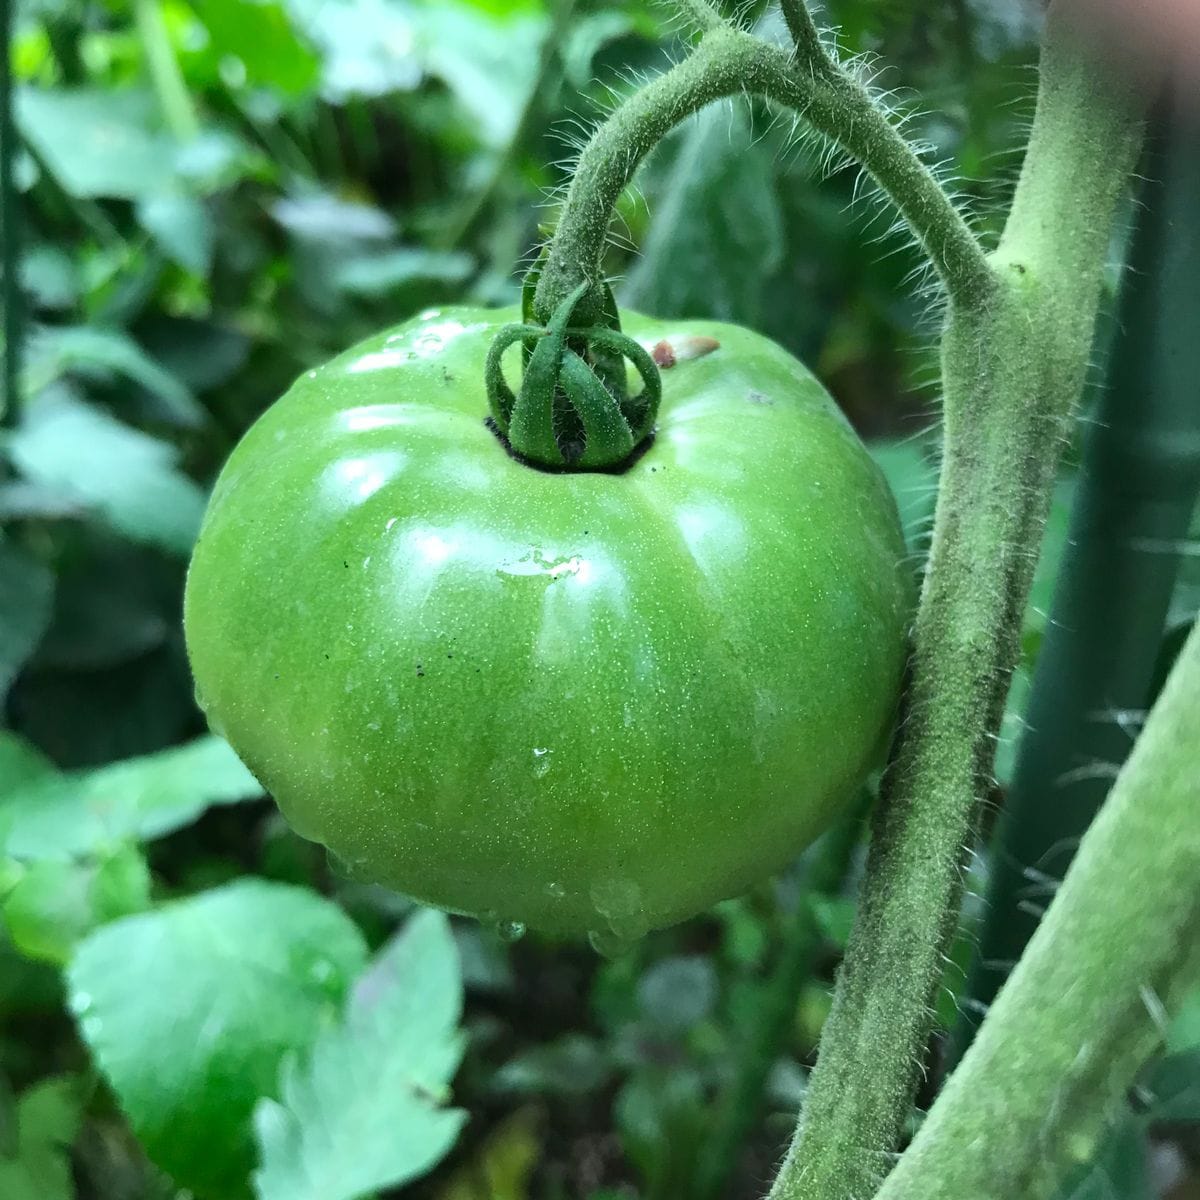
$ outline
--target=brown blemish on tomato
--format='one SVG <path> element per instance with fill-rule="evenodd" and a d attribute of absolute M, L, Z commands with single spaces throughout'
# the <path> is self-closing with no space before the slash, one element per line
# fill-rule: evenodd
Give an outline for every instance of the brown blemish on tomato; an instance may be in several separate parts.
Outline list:
<path fill-rule="evenodd" d="M 661 369 L 666 369 L 674 366 L 676 362 L 676 356 L 673 348 L 667 340 L 661 340 L 652 348 L 651 355 L 656 365 Z"/>

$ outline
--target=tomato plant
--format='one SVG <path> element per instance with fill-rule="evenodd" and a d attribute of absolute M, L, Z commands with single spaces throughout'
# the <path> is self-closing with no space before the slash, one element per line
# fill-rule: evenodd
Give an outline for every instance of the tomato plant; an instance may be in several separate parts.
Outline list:
<path fill-rule="evenodd" d="M 507 313 L 455 308 L 432 312 L 360 345 L 303 378 L 249 431 L 219 478 L 188 576 L 185 629 L 202 704 L 302 834 L 326 844 L 354 873 L 459 912 L 556 931 L 623 939 L 684 918 L 785 865 L 853 795 L 880 754 L 892 720 L 904 658 L 907 587 L 896 507 L 879 471 L 820 385 L 795 359 L 756 333 L 715 323 L 664 324 L 628 315 L 625 329 L 668 360 L 656 437 L 620 471 L 551 472 L 518 461 L 484 420 L 483 359 Z"/>

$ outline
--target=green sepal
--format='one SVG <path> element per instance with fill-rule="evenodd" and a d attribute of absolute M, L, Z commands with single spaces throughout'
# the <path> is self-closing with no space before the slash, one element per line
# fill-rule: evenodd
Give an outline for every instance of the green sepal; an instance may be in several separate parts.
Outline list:
<path fill-rule="evenodd" d="M 568 469 L 603 469 L 619 465 L 653 429 L 661 396 L 661 382 L 657 366 L 642 346 L 620 331 L 620 319 L 612 289 L 603 283 L 603 325 L 588 328 L 571 325 L 576 310 L 595 285 L 582 281 L 555 312 L 544 328 L 529 319 L 544 252 L 526 274 L 521 305 L 527 321 L 500 328 L 490 348 L 485 362 L 485 380 L 492 419 L 515 453 L 539 465 Z M 515 395 L 503 376 L 502 355 L 516 342 L 522 343 L 523 378 Z M 635 397 L 628 394 L 626 359 L 631 360 L 644 385 Z"/>
<path fill-rule="evenodd" d="M 560 378 L 562 390 L 581 420 L 585 436 L 583 452 L 570 465 L 584 469 L 609 466 L 629 456 L 635 445 L 633 433 L 616 399 L 608 390 L 589 364 L 571 349 L 567 349 L 563 357 Z"/>

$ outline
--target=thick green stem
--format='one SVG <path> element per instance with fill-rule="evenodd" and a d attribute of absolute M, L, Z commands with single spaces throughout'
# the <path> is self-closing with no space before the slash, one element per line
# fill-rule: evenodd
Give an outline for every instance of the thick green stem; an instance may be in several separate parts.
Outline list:
<path fill-rule="evenodd" d="M 707 0 L 678 0 L 677 6 L 682 12 L 699 30 L 704 31 L 718 28 L 724 24 L 723 18 L 717 9 Z"/>
<path fill-rule="evenodd" d="M 1091 1159 L 1104 1123 L 1141 1065 L 1161 1040 L 1163 1015 L 1200 976 L 1200 821 L 1200 625 L 1196 625 L 1110 797 L 1083 840 L 1075 860 L 1026 953 L 1000 993 L 973 1044 L 880 1195 L 880 1200 L 997 1200 L 1045 1200 L 1069 1167 Z"/>
<path fill-rule="evenodd" d="M 977 802 L 988 786 L 996 736 L 1018 647 L 1019 631 L 1059 453 L 1082 386 L 1116 200 L 1134 163 L 1141 135 L 1140 106 L 1122 80 L 1101 68 L 1056 4 L 1049 17 L 1035 124 L 1006 232 L 991 262 L 995 290 L 981 299 L 953 297 L 943 345 L 945 452 L 933 542 L 915 627 L 911 690 L 879 809 L 857 917 L 798 1131 L 771 1194 L 772 1200 L 862 1200 L 875 1192 L 894 1161 L 924 1056 L 945 952 L 961 899 L 964 848 L 970 845 Z"/>
<path fill-rule="evenodd" d="M 135 11 L 136 20 L 154 87 L 164 119 L 173 135 L 181 141 L 188 141 L 198 133 L 199 123 L 189 94 L 174 54 L 158 0 L 137 0 Z"/>
<path fill-rule="evenodd" d="M 19 276 L 20 213 L 14 178 L 14 167 L 17 145 L 12 106 L 13 90 L 11 37 L 15 6 L 11 0 L 0 0 L 0 269 L 3 273 L 3 371 L 0 381 L 3 393 L 0 397 L 0 425 L 12 425 L 16 422 L 23 339 L 23 304 Z"/>
<path fill-rule="evenodd" d="M 826 69 L 829 64 L 829 57 L 821 41 L 810 11 L 805 0 L 781 0 L 781 9 L 789 32 L 800 60 L 809 69 Z"/>
<path fill-rule="evenodd" d="M 722 25 L 707 32 L 692 55 L 628 99 L 598 130 L 582 154 L 537 289 L 534 314 L 542 323 L 582 281 L 594 286 L 577 313 L 581 324 L 596 323 L 603 309 L 601 260 L 614 207 L 645 155 L 680 121 L 716 99 L 742 93 L 757 93 L 797 112 L 819 132 L 845 147 L 889 195 L 930 256 L 952 300 L 978 304 L 994 284 L 983 253 L 965 221 L 920 159 L 862 85 L 843 73 L 829 60 L 819 68 L 807 62 L 797 64 L 784 52 L 746 33 Z"/>
<path fill-rule="evenodd" d="M 1128 716 L 1149 707 L 1159 647 L 1200 483 L 1200 406 L 1196 401 L 1196 380 L 1200 373 L 1200 291 L 1200 237 L 1194 219 L 1200 208 L 1200 122 L 1182 96 L 1172 120 L 1161 123 L 1143 173 L 1142 204 L 1117 314 L 1120 332 L 1111 353 L 1108 386 L 1101 390 L 1087 428 L 1070 529 L 1052 609 L 1041 650 L 1016 769 L 996 834 L 980 948 L 962 1008 L 958 1041 L 960 1053 L 1038 924 L 1038 906 L 1021 902 L 1030 895 L 1044 907 L 1050 896 L 1036 880 L 1061 877 L 1132 745 Z"/>

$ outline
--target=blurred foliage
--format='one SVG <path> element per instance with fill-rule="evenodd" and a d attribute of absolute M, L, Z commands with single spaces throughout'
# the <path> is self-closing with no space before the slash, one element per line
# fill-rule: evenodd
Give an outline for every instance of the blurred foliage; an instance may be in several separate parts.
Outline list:
<path fill-rule="evenodd" d="M 782 878 L 611 960 L 533 937 L 509 946 L 492 930 L 418 911 L 405 899 L 343 879 L 321 851 L 292 836 L 225 744 L 205 731 L 193 697 L 179 625 L 183 575 L 209 484 L 237 437 L 295 376 L 363 336 L 429 305 L 512 302 L 581 133 L 639 78 L 679 56 L 678 23 L 648 0 L 16 0 L 14 43 L 24 339 L 16 419 L 0 444 L 0 1195 L 4 1200 L 226 1198 L 349 1200 L 398 1188 L 429 1200 L 681 1199 L 696 1194 L 698 1164 L 733 1197 L 758 1195 L 792 1126 L 848 925 L 859 850 L 827 880 L 818 846 Z M 662 315 L 715 316 L 757 326 L 812 363 L 873 446 L 895 489 L 919 571 L 936 485 L 933 320 L 911 277 L 920 260 L 858 177 L 757 102 L 718 104 L 669 137 L 623 202 L 609 265 L 625 301 Z M 878 81 L 958 187 L 986 238 L 996 235 L 1027 120 L 1038 7 L 1030 0 L 832 0 L 825 15 L 850 53 L 888 64 Z M 1148 1196 L 1150 1184 L 1112 1182 L 1144 1161 L 1145 1134 L 1171 1130 L 1180 1154 L 1198 1155 L 1200 1031 L 1192 1005 L 1114 1142 L 1072 1196 Z M 765 1115 L 730 1162 L 705 1159 L 722 1102 L 753 1078 Z M 1021 679 L 1028 679 L 1041 637 L 1073 484 L 1066 468 L 1031 609 Z M 1175 627 L 1194 614 L 1200 590 L 1194 557 L 1176 596 Z M 748 1034 L 783 1003 L 777 1044 L 761 1046 Z M 728 6 L 777 37 L 763 4 Z M 953 960 L 966 961 L 972 910 Z M 1009 725 L 1016 730 L 1025 692 L 1017 687 Z M 948 991 L 941 1024 L 956 1019 Z"/>

